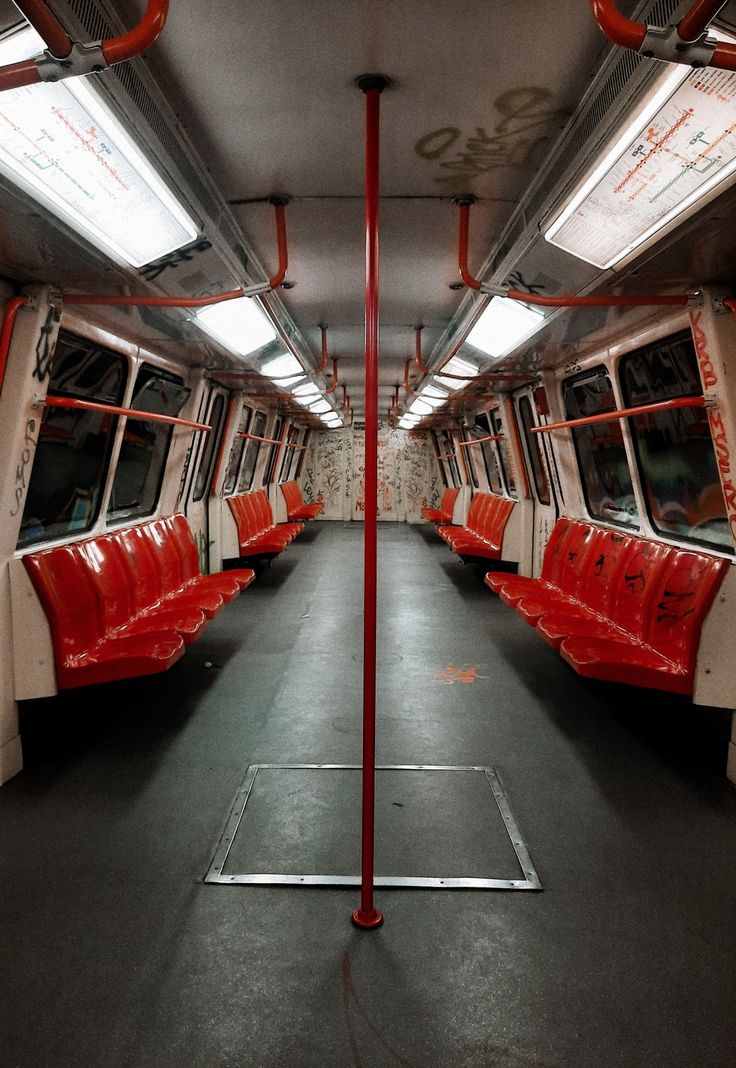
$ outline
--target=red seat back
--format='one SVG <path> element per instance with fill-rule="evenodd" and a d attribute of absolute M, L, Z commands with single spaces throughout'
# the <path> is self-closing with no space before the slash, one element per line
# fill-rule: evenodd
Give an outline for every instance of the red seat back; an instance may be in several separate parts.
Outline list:
<path fill-rule="evenodd" d="M 669 546 L 632 536 L 630 549 L 624 556 L 623 565 L 619 571 L 610 608 L 610 619 L 631 635 L 642 641 L 646 640 L 647 626 L 658 581 L 658 577 L 673 550 Z"/>
<path fill-rule="evenodd" d="M 95 588 L 84 560 L 77 546 L 67 545 L 24 556 L 23 562 L 48 619 L 57 667 L 93 647 L 104 634 Z"/>
<path fill-rule="evenodd" d="M 721 581 L 729 565 L 728 561 L 698 552 L 672 549 L 652 583 L 653 593 L 647 615 L 646 640 L 652 647 L 674 663 L 689 672 L 694 671 L 697 648 L 703 620 L 712 603 Z"/>
<path fill-rule="evenodd" d="M 116 533 L 115 537 L 123 557 L 125 565 L 131 578 L 131 584 L 137 609 L 141 610 L 154 604 L 164 595 L 163 578 L 158 562 L 152 539 L 146 525 L 122 530 Z"/>
<path fill-rule="evenodd" d="M 451 521 L 455 503 L 460 491 L 458 487 L 448 487 L 444 492 L 440 505 L 438 510 L 446 515 L 449 523 Z"/>
<path fill-rule="evenodd" d="M 577 595 L 586 562 L 586 555 L 594 534 L 594 529 L 590 524 L 571 520 L 569 529 L 556 562 L 556 574 L 552 581 L 566 594 L 573 597 Z"/>
<path fill-rule="evenodd" d="M 136 614 L 137 608 L 134 593 L 135 589 L 121 549 L 118 535 L 108 535 L 82 542 L 75 546 L 84 562 L 95 589 L 102 618 L 106 631 L 123 626 Z"/>
<path fill-rule="evenodd" d="M 616 585 L 622 578 L 620 574 L 627 557 L 632 551 L 632 536 L 619 531 L 594 528 L 594 533 L 586 551 L 584 565 L 578 592 L 579 599 L 588 607 L 605 616 L 609 614 L 610 606 L 615 595 Z"/>
<path fill-rule="evenodd" d="M 486 536 L 492 543 L 501 546 L 504 532 L 515 503 L 509 499 L 493 495 L 491 499 L 491 507 L 487 515 L 486 524 Z"/>
<path fill-rule="evenodd" d="M 180 560 L 184 581 L 200 577 L 202 572 L 200 566 L 199 555 L 195 541 L 188 522 L 184 515 L 178 514 L 167 518 L 165 522 Z"/>

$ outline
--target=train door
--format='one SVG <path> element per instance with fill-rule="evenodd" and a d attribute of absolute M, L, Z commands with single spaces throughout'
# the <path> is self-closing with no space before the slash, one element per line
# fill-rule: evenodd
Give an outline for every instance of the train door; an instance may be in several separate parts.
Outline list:
<path fill-rule="evenodd" d="M 532 516 L 525 516 L 525 529 L 532 532 L 531 544 L 527 544 L 527 553 L 522 553 L 524 565 L 528 565 L 528 573 L 536 576 L 540 573 L 544 549 L 558 515 L 558 507 L 550 474 L 550 455 L 541 440 L 542 435 L 533 431 L 537 423 L 533 391 L 528 389 L 516 396 L 513 413 L 518 421 L 522 458 L 531 477 L 528 479 Z"/>
<path fill-rule="evenodd" d="M 219 386 L 212 386 L 207 397 L 204 422 L 213 428 L 207 433 L 202 435 L 194 459 L 194 470 L 192 474 L 186 508 L 186 514 L 198 547 L 201 567 L 204 573 L 210 571 L 210 558 L 212 510 L 221 508 L 219 499 L 211 500 L 210 491 L 228 404 L 228 393 Z"/>

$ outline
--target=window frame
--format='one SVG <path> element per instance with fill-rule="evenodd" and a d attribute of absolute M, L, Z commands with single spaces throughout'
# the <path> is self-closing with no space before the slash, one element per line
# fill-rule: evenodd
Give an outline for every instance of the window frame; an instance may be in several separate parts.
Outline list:
<path fill-rule="evenodd" d="M 552 500 L 551 479 L 546 467 L 546 460 L 536 435 L 531 433 L 531 428 L 537 425 L 534 419 L 534 411 L 532 407 L 532 398 L 525 392 L 518 398 L 517 405 L 520 426 L 524 440 L 537 502 L 544 507 L 551 506 Z M 540 491 L 540 476 L 544 480 L 545 494 Z M 528 411 L 528 422 L 524 415 L 524 410 Z"/>

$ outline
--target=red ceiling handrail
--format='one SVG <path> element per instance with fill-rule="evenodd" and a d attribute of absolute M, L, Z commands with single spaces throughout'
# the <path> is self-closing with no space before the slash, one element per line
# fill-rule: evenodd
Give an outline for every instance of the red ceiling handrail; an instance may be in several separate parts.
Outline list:
<path fill-rule="evenodd" d="M 403 387 L 409 396 L 413 396 L 415 392 L 413 388 L 410 386 L 408 378 L 411 360 L 407 359 L 404 364 Z"/>
<path fill-rule="evenodd" d="M 547 296 L 530 293 L 492 284 L 483 283 L 471 274 L 468 267 L 468 237 L 470 208 L 476 198 L 469 196 L 455 197 L 455 203 L 459 207 L 460 217 L 458 248 L 458 258 L 460 273 L 466 285 L 485 294 L 503 297 L 528 304 L 549 307 L 579 307 L 583 306 L 596 307 L 619 306 L 686 306 L 690 301 L 688 294 L 672 295 L 620 296 Z"/>
<path fill-rule="evenodd" d="M 168 14 L 169 0 L 149 0 L 145 13 L 137 25 L 128 33 L 96 43 L 82 45 L 74 43 L 43 0 L 18 0 L 17 6 L 47 44 L 49 50 L 36 60 L 32 59 L 0 67 L 0 91 L 38 83 L 42 81 L 55 81 L 91 73 L 130 59 L 141 54 L 155 42 L 164 28 Z"/>
<path fill-rule="evenodd" d="M 275 197 L 270 199 L 276 211 L 277 240 L 279 251 L 279 270 L 268 282 L 256 283 L 250 286 L 207 296 L 194 298 L 141 295 L 109 294 L 63 294 L 63 301 L 70 305 L 98 305 L 109 306 L 142 307 L 199 308 L 243 297 L 261 295 L 277 287 L 283 279 L 288 261 L 288 253 L 286 249 L 285 208 L 286 198 Z"/>
<path fill-rule="evenodd" d="M 736 46 L 705 37 L 710 22 L 724 5 L 713 0 L 696 0 L 677 26 L 671 26 L 664 29 L 631 21 L 620 13 L 614 0 L 589 0 L 593 15 L 601 31 L 614 43 L 633 50 L 645 56 L 651 56 L 661 60 L 698 67 L 708 66 L 719 69 L 736 70 Z"/>
<path fill-rule="evenodd" d="M 331 394 L 335 392 L 338 384 L 337 362 L 335 358 L 332 359 L 333 369 L 333 373 L 332 384 L 325 389 L 325 394 Z"/>
<path fill-rule="evenodd" d="M 195 430 L 205 432 L 211 431 L 211 426 L 178 417 L 89 401 L 76 398 L 48 395 L 39 399 L 36 403 L 43 406 L 67 409 L 95 411 L 111 415 L 119 415 L 143 421 L 150 421 L 186 427 Z"/>
<path fill-rule="evenodd" d="M 6 305 L 0 335 L 0 392 L 1 394 L 7 363 L 16 317 L 20 309 L 29 303 L 30 299 L 28 296 L 16 296 L 9 299 Z"/>
<path fill-rule="evenodd" d="M 422 356 L 422 342 L 421 337 L 423 326 L 415 326 L 415 349 L 414 358 L 417 368 L 421 374 L 429 374 L 431 373 L 424 363 Z"/>
<path fill-rule="evenodd" d="M 562 429 L 601 423 L 615 422 L 620 419 L 675 409 L 705 407 L 705 397 L 693 397 L 675 398 L 663 401 L 618 410 L 608 413 L 601 413 L 589 416 L 531 428 L 532 433 L 545 433 Z"/>
<path fill-rule="evenodd" d="M 321 339 L 321 361 L 315 368 L 314 374 L 321 374 L 326 370 L 329 358 L 327 336 L 327 326 L 320 323 Z"/>

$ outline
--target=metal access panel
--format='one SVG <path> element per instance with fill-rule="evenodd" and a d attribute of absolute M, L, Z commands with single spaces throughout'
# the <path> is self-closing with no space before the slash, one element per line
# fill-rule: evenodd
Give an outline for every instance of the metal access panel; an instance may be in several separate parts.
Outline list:
<path fill-rule="evenodd" d="M 495 768 L 483 766 L 381 765 L 376 767 L 376 870 L 375 887 L 383 888 L 511 890 L 539 890 L 543 889 Z M 360 815 L 361 765 L 350 764 L 250 764 L 229 813 L 204 882 L 213 884 L 348 887 L 360 886 Z M 414 874 L 401 874 L 408 867 Z"/>

